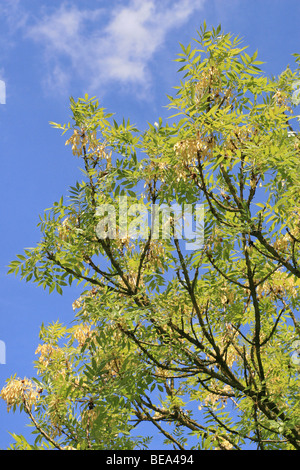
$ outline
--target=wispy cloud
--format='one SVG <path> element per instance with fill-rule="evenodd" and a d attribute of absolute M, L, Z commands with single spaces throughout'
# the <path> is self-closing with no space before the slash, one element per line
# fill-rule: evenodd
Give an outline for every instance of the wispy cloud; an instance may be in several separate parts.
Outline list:
<path fill-rule="evenodd" d="M 25 27 L 28 17 L 28 13 L 24 10 L 22 5 L 20 5 L 20 0 L 7 0 L 5 1 L 0 1 L 0 17 L 1 21 L 0 36 L 0 59 L 2 59 L 9 54 L 16 44 L 17 32 Z"/>
<path fill-rule="evenodd" d="M 47 86 L 52 84 L 62 89 L 68 87 L 74 77 L 81 79 L 86 87 L 92 90 L 96 90 L 103 87 L 112 82 L 117 82 L 121 84 L 134 84 L 146 87 L 151 81 L 151 75 L 148 64 L 165 40 L 168 33 L 188 21 L 192 14 L 201 9 L 206 0 L 178 0 L 174 1 L 168 0 L 161 2 L 157 0 L 129 0 L 126 5 L 118 3 L 115 7 L 113 2 L 109 4 L 109 8 L 81 9 L 77 6 L 64 4 L 50 14 L 43 16 L 27 27 L 27 36 L 35 41 L 43 47 L 46 60 L 48 64 Z"/>
<path fill-rule="evenodd" d="M 9 30 L 9 32 L 13 33 L 18 29 L 23 27 L 27 21 L 29 16 L 27 11 L 23 9 L 23 7 L 20 2 L 20 0 L 8 0 L 0 2 L 0 16 L 2 20 L 5 20 Z"/>

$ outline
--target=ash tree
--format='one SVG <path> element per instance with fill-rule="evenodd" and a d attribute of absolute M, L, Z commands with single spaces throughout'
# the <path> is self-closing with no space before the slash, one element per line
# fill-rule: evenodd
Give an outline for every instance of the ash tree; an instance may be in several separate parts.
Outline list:
<path fill-rule="evenodd" d="M 299 188 L 300 148 L 296 110 L 300 55 L 295 54 L 295 71 L 287 67 L 279 77 L 265 77 L 256 54 L 248 55 L 239 38 L 221 32 L 220 26 L 209 31 L 204 23 L 192 45 L 184 46 L 178 57 L 182 78 L 174 96 L 168 96 L 170 116 L 165 124 L 161 118 L 142 132 L 128 121 L 118 123 L 99 104 L 96 98 L 71 99 L 72 122 L 64 125 L 51 123 L 66 135 L 73 154 L 82 164 L 83 178 L 71 187 L 69 201 L 59 200 L 40 217 L 41 242 L 11 262 L 10 271 L 49 290 L 61 293 L 73 283 L 82 283 L 82 294 L 73 302 L 74 320 L 70 326 L 55 322 L 41 328 L 36 361 L 37 376 L 30 378 L 11 377 L 0 393 L 10 409 L 20 409 L 27 414 L 33 428 L 33 442 L 15 434 L 14 449 L 147 449 L 152 435 L 160 433 L 168 449 L 226 449 L 291 450 L 300 448 L 299 369 L 299 325 L 298 321 L 300 273 L 299 253 L 300 239 L 300 197 Z M 141 208 L 174 207 L 201 205 L 204 209 L 202 244 L 188 248 L 190 242 L 178 229 L 178 219 L 172 210 L 166 218 L 157 216 L 159 231 L 150 223 L 142 233 L 138 228 L 144 221 Z M 119 205 L 125 201 L 128 209 L 126 223 Z M 146 422 L 149 435 L 140 431 Z M 163 236 L 168 226 L 170 236 Z"/>

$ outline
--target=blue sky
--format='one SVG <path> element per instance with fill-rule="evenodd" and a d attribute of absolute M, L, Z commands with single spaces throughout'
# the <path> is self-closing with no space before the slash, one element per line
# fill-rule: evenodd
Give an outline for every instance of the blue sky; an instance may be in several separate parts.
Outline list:
<path fill-rule="evenodd" d="M 0 88 L 0 150 L 2 179 L 0 205 L 1 230 L 0 277 L 0 338 L 6 345 L 6 364 L 0 364 L 0 389 L 4 386 L 6 378 L 15 373 L 21 377 L 34 375 L 33 363 L 40 325 L 57 320 L 68 323 L 73 317 L 72 303 L 77 297 L 77 292 L 70 288 L 61 296 L 53 292 L 50 296 L 43 290 L 7 274 L 7 265 L 26 247 L 33 246 L 39 241 L 38 214 L 68 192 L 67 188 L 81 178 L 78 161 L 64 144 L 65 138 L 49 125 L 49 121 L 65 123 L 69 120 L 69 95 L 78 98 L 86 93 L 97 96 L 103 106 L 116 114 L 115 119 L 128 118 L 141 129 L 147 128 L 147 122 L 157 121 L 159 116 L 166 117 L 167 94 L 173 94 L 172 87 L 179 83 L 178 65 L 174 60 L 180 51 L 179 42 L 188 45 L 205 19 L 208 27 L 222 25 L 223 31 L 244 37 L 244 45 L 249 45 L 250 54 L 258 49 L 258 58 L 266 63 L 262 66 L 268 75 L 277 75 L 289 64 L 293 66 L 292 53 L 300 53 L 300 0 L 157 0 L 89 1 L 0 0 L 0 80 L 5 83 L 5 101 Z M 28 434 L 24 426 L 27 421 L 23 415 L 7 413 L 5 403 L 0 400 L 0 448 L 6 448 L 12 440 L 7 431 Z"/>

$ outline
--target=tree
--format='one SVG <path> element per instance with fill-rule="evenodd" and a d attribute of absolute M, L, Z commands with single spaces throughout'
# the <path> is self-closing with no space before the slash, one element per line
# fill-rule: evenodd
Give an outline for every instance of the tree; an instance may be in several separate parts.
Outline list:
<path fill-rule="evenodd" d="M 70 200 L 66 203 L 61 199 L 40 218 L 41 242 L 11 263 L 9 272 L 20 273 L 22 278 L 59 293 L 74 282 L 83 283 L 83 294 L 74 302 L 75 318 L 71 326 L 54 323 L 41 328 L 36 365 L 39 378 L 22 379 L 12 376 L 0 394 L 14 410 L 19 407 L 29 415 L 38 436 L 32 445 L 21 436 L 16 436 L 16 448 L 130 449 L 147 447 L 148 436 L 138 436 L 140 423 L 148 422 L 176 449 L 300 449 L 299 364 L 297 353 L 299 330 L 296 314 L 300 304 L 300 267 L 298 262 L 300 238 L 299 137 L 293 126 L 295 102 L 295 84 L 299 78 L 299 55 L 295 55 L 297 67 L 294 72 L 288 67 L 278 78 L 267 78 L 258 67 L 257 53 L 249 56 L 236 37 L 221 33 L 221 27 L 208 31 L 205 23 L 198 33 L 194 48 L 183 46 L 178 58 L 184 76 L 174 97 L 169 96 L 169 108 L 174 113 L 164 125 L 161 119 L 142 133 L 124 119 L 120 125 L 99 104 L 96 98 L 70 99 L 73 123 L 52 125 L 71 134 L 66 142 L 83 164 L 84 179 L 70 188 Z M 205 209 L 205 216 L 193 232 L 197 243 L 190 249 L 190 237 L 180 230 L 188 215 L 173 210 L 188 205 L 195 209 L 198 204 Z M 159 217 L 156 211 L 147 226 L 144 212 L 164 207 L 173 209 Z M 127 218 L 124 224 L 124 208 L 127 203 Z"/>

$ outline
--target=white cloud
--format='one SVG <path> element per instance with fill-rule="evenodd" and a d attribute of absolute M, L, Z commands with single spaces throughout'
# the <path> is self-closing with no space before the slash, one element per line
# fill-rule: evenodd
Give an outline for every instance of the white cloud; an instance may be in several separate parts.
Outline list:
<path fill-rule="evenodd" d="M 60 8 L 50 15 L 44 16 L 41 20 L 37 20 L 35 24 L 28 31 L 28 36 L 43 44 L 48 51 L 57 54 L 65 53 L 71 57 L 76 57 L 76 52 L 82 53 L 81 48 L 86 41 L 82 29 L 86 21 L 94 21 L 99 17 L 100 10 L 95 10 L 91 11 L 85 10 L 78 10 L 77 7 L 66 7 L 63 3 Z"/>
<path fill-rule="evenodd" d="M 167 34 L 173 29 L 182 25 L 198 10 L 203 6 L 205 0 L 179 0 L 175 1 L 167 0 L 163 2 L 156 0 L 129 0 L 126 6 L 119 4 L 113 9 L 109 3 L 110 8 L 89 10 L 63 4 L 56 11 L 38 20 L 27 31 L 27 35 L 45 48 L 45 56 L 49 64 L 49 74 L 47 82 L 66 87 L 68 82 L 74 77 L 81 79 L 86 87 L 95 90 L 113 81 L 123 84 L 138 84 L 144 87 L 149 84 L 150 73 L 148 67 L 148 63 L 165 40 Z"/>
<path fill-rule="evenodd" d="M 28 13 L 24 10 L 20 4 L 20 0 L 7 0 L 1 2 L 0 7 L 0 17 L 5 20 L 8 26 L 10 33 L 14 33 L 18 28 L 23 28 L 26 23 L 28 19 Z"/>

